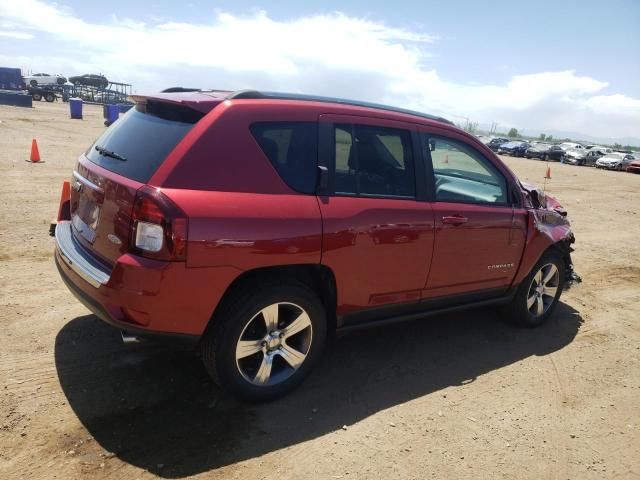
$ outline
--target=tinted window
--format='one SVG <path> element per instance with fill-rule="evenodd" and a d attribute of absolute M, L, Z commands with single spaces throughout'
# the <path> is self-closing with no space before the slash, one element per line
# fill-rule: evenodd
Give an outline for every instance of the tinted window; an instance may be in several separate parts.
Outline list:
<path fill-rule="evenodd" d="M 187 109 L 174 107 L 164 104 L 150 104 L 146 106 L 140 105 L 131 109 L 111 126 L 90 148 L 86 154 L 89 160 L 108 170 L 131 179 L 144 183 L 148 181 L 167 156 L 200 118 L 202 114 Z M 113 152 L 123 159 L 117 159 L 99 152 L 96 147 L 106 151 Z"/>
<path fill-rule="evenodd" d="M 503 204 L 507 204 L 507 190 L 506 181 L 500 172 L 481 154 L 465 144 L 451 140 L 423 135 L 423 143 L 425 150 L 425 158 L 431 157 L 435 179 L 436 201 L 452 202 Z"/>
<path fill-rule="evenodd" d="M 317 123 L 291 122 L 279 123 L 258 123 L 251 126 L 251 132 L 263 151 L 287 185 L 298 192 L 307 193 L 314 193 L 316 185 L 317 147 Z"/>
<path fill-rule="evenodd" d="M 385 196 L 415 197 L 415 185 L 414 164 L 410 132 L 405 130 L 361 125 L 336 125 L 334 129 L 335 137 L 335 164 L 334 191 L 338 193 Z"/>

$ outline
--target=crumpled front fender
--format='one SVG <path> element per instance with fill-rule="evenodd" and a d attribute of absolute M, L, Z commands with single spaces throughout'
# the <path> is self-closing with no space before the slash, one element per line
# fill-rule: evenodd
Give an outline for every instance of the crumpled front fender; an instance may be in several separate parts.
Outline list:
<path fill-rule="evenodd" d="M 580 281 L 574 270 L 571 258 L 571 253 L 574 249 L 570 246 L 576 241 L 571 229 L 570 224 L 563 211 L 551 210 L 547 208 L 533 209 L 528 209 L 528 225 L 524 253 L 518 273 L 515 278 L 513 284 L 517 285 L 521 283 L 545 252 L 550 248 L 557 248 L 565 260 L 565 288 L 575 281 Z"/>

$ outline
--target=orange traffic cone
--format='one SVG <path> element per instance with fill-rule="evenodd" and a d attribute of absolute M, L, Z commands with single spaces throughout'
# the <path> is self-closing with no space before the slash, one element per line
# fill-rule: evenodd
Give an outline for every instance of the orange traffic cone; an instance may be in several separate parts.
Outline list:
<path fill-rule="evenodd" d="M 545 176 L 543 177 L 546 179 L 551 179 L 551 171 L 549 166 L 548 165 Z"/>
<path fill-rule="evenodd" d="M 26 161 L 28 161 L 32 163 L 36 163 L 40 162 L 43 163 L 45 162 L 41 162 L 39 151 L 36 139 L 34 138 L 32 141 L 30 159 Z"/>
<path fill-rule="evenodd" d="M 70 218 L 70 182 L 66 179 L 63 183 L 58 212 L 57 217 L 57 222 Z"/>

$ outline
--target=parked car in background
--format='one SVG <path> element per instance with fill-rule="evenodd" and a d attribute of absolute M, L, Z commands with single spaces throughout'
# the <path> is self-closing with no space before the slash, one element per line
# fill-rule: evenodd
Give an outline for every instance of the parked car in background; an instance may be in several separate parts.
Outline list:
<path fill-rule="evenodd" d="M 97 87 L 98 88 L 107 88 L 109 82 L 104 75 L 88 74 L 83 75 L 68 78 L 70 82 L 77 86 L 80 85 Z"/>
<path fill-rule="evenodd" d="M 589 166 L 594 166 L 597 160 L 602 157 L 608 153 L 611 153 L 611 149 L 604 149 L 602 150 L 595 148 L 588 150 L 584 158 L 582 165 Z"/>
<path fill-rule="evenodd" d="M 610 148 L 598 145 L 587 145 L 586 144 L 585 149 L 590 150 L 596 150 L 605 153 L 611 153 L 614 151 Z"/>
<path fill-rule="evenodd" d="M 586 148 L 582 145 L 577 143 L 569 142 L 563 142 L 559 144 L 565 151 L 576 150 L 583 150 Z"/>
<path fill-rule="evenodd" d="M 598 168 L 602 168 L 614 170 L 625 170 L 630 164 L 636 160 L 634 156 L 630 154 L 620 153 L 614 152 L 603 156 L 597 160 L 595 166 Z"/>
<path fill-rule="evenodd" d="M 563 160 L 567 150 L 561 145 L 552 145 L 549 149 L 544 156 L 543 160 L 550 160 L 561 161 Z"/>
<path fill-rule="evenodd" d="M 640 160 L 634 160 L 627 166 L 626 171 L 630 173 L 633 173 L 640 174 Z"/>
<path fill-rule="evenodd" d="M 548 154 L 549 150 L 552 146 L 552 144 L 544 143 L 540 142 L 532 145 L 525 151 L 524 156 L 527 158 L 537 158 L 545 160 L 549 159 L 548 158 Z"/>
<path fill-rule="evenodd" d="M 524 157 L 525 152 L 532 146 L 532 144 L 528 142 L 523 142 L 518 146 L 513 149 L 513 151 L 512 155 L 518 157 Z"/>
<path fill-rule="evenodd" d="M 67 80 L 64 76 L 57 74 L 52 75 L 45 73 L 38 73 L 23 77 L 26 84 L 35 87 L 35 86 L 50 85 L 63 85 Z"/>
<path fill-rule="evenodd" d="M 486 144 L 492 151 L 496 152 L 501 145 L 510 141 L 509 139 L 501 137 L 497 137 L 492 139 Z"/>
<path fill-rule="evenodd" d="M 530 143 L 523 141 L 519 140 L 517 141 L 511 141 L 503 144 L 499 146 L 497 152 L 500 154 L 505 154 L 513 156 L 522 156 L 526 150 L 530 147 Z"/>
<path fill-rule="evenodd" d="M 563 162 L 566 163 L 580 166 L 585 164 L 585 160 L 589 151 L 583 148 L 584 149 L 571 149 L 565 152 L 564 159 L 563 157 Z"/>
<path fill-rule="evenodd" d="M 445 119 L 403 109 L 337 99 L 243 90 L 238 92 L 200 91 L 133 96 L 137 103 L 76 160 L 70 196 L 62 199 L 55 229 L 55 262 L 62 279 L 74 295 L 101 319 L 124 331 L 123 339 L 153 333 L 193 340 L 212 379 L 244 400 L 267 401 L 283 395 L 300 384 L 319 360 L 327 339 L 338 332 L 391 321 L 423 319 L 426 314 L 481 305 L 503 305 L 506 318 L 524 327 L 538 327 L 551 316 L 565 286 L 575 278 L 570 254 L 574 237 L 564 209 L 551 195 L 518 179 L 484 144 Z"/>

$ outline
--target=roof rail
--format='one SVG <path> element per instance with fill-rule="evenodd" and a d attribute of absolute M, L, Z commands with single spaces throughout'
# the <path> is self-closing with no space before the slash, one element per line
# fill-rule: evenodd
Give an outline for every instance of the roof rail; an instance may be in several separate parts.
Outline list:
<path fill-rule="evenodd" d="M 285 100 L 302 100 L 329 103 L 335 103 L 345 105 L 355 106 L 378 109 L 388 111 L 416 116 L 453 125 L 454 123 L 444 118 L 423 113 L 407 109 L 367 102 L 351 100 L 339 98 L 301 94 L 271 92 L 267 92 L 254 90 L 240 90 L 230 94 L 226 99 L 262 99 Z"/>

